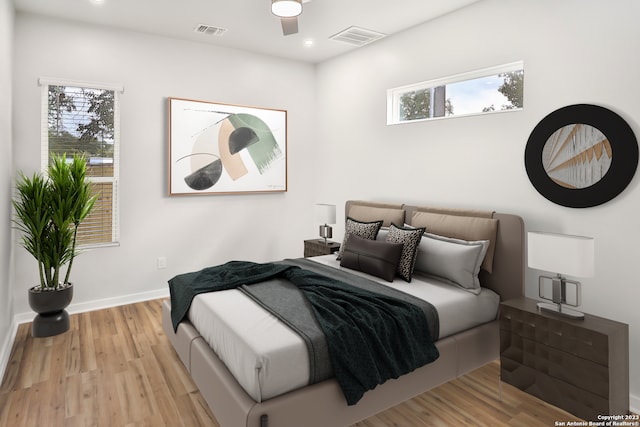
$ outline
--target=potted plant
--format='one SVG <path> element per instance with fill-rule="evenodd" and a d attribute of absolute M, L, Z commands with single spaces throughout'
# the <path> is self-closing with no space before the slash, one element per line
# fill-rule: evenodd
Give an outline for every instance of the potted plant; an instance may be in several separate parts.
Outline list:
<path fill-rule="evenodd" d="M 22 232 L 21 245 L 37 260 L 40 284 L 29 289 L 29 302 L 32 309 L 38 313 L 32 324 L 32 335 L 36 337 L 52 336 L 66 331 L 69 327 L 69 317 L 65 309 L 71 301 L 73 293 L 73 287 L 70 281 L 70 274 L 74 259 L 77 254 L 76 247 L 77 231 L 80 224 L 93 208 L 96 197 L 91 195 L 90 184 L 86 178 L 86 162 L 84 156 L 76 154 L 68 161 L 65 155 L 53 155 L 45 176 L 37 172 L 30 177 L 21 173 L 16 184 L 16 196 L 12 202 L 16 213 L 14 221 L 16 228 Z M 66 272 L 62 275 L 65 264 Z"/>

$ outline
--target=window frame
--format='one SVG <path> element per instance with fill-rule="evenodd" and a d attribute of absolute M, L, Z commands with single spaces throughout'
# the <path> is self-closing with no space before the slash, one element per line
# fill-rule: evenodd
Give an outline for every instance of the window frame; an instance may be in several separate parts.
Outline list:
<path fill-rule="evenodd" d="M 108 90 L 114 92 L 114 102 L 113 165 L 113 176 L 87 176 L 88 180 L 95 184 L 112 183 L 111 208 L 111 241 L 84 243 L 78 242 L 78 248 L 88 249 L 93 248 L 119 246 L 120 234 L 119 211 L 120 141 L 120 96 L 124 91 L 122 84 L 117 84 L 71 80 L 45 77 L 38 78 L 38 83 L 41 89 L 41 171 L 46 174 L 51 154 L 49 150 L 49 133 L 48 120 L 49 108 L 48 95 L 50 86 L 63 86 L 99 90 Z"/>
<path fill-rule="evenodd" d="M 401 98 L 404 94 L 424 90 L 434 90 L 441 87 L 454 84 L 514 71 L 524 70 L 524 61 L 516 61 L 514 62 L 485 68 L 457 74 L 449 76 L 411 84 L 393 88 L 387 90 L 387 125 L 393 125 L 459 117 L 517 111 L 522 111 L 525 107 L 518 107 L 510 109 L 487 111 L 471 112 L 473 113 L 453 114 L 440 116 L 415 119 L 401 120 L 400 115 Z"/>

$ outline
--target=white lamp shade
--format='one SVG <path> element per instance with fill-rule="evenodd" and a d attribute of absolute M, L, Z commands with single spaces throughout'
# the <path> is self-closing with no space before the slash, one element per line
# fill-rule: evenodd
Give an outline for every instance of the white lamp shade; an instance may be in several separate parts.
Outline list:
<path fill-rule="evenodd" d="M 581 277 L 592 277 L 594 274 L 594 239 L 590 237 L 568 235 L 542 232 L 528 232 L 528 267 L 538 269 L 558 274 Z"/>
<path fill-rule="evenodd" d="M 320 223 L 327 224 L 336 224 L 336 206 L 328 204 L 315 204 L 315 213 L 316 221 Z"/>
<path fill-rule="evenodd" d="M 272 0 L 272 4 L 271 9 L 273 14 L 279 17 L 294 17 L 300 15 L 302 11 L 302 0 Z"/>

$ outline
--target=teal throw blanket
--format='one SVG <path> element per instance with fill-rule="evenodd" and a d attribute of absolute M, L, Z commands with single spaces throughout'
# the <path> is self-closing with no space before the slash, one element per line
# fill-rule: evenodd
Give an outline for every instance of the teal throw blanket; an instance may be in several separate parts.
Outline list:
<path fill-rule="evenodd" d="M 258 283 L 273 278 L 284 278 L 297 286 L 309 301 L 316 317 L 326 337 L 332 369 L 349 405 L 357 403 L 364 393 L 391 378 L 396 378 L 437 359 L 439 355 L 430 335 L 428 322 L 422 309 L 410 303 L 355 287 L 343 282 L 295 266 L 276 263 L 259 264 L 245 261 L 232 261 L 225 264 L 177 276 L 169 281 L 172 309 L 171 314 L 174 330 L 187 314 L 193 297 L 200 293 L 230 289 Z"/>

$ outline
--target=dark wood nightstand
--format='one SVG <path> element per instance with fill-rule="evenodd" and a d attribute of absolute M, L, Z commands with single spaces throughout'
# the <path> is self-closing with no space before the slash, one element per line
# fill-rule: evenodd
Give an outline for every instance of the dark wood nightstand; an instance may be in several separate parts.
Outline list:
<path fill-rule="evenodd" d="M 331 241 L 327 241 L 326 245 L 324 239 L 313 239 L 309 240 L 304 240 L 304 257 L 309 257 L 332 254 L 338 251 L 340 247 L 339 243 Z"/>
<path fill-rule="evenodd" d="M 503 302 L 500 307 L 500 343 L 501 380 L 586 420 L 597 420 L 597 415 L 623 415 L 629 413 L 629 348 L 628 325 L 599 317 L 586 314 L 584 320 L 574 320 L 538 310 L 535 299 L 518 298 Z"/>

